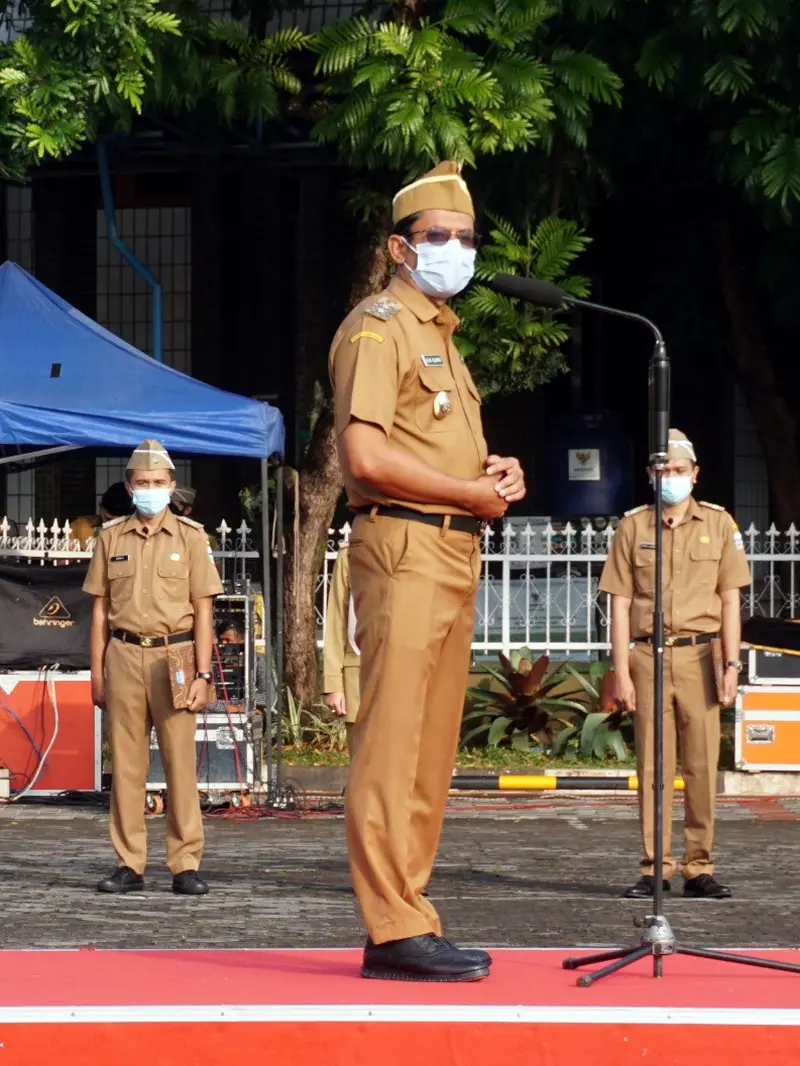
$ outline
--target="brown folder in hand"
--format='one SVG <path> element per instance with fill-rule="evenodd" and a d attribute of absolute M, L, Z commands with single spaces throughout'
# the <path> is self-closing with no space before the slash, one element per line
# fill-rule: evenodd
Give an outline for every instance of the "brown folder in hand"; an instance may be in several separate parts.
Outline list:
<path fill-rule="evenodd" d="M 717 700 L 721 707 L 725 705 L 723 693 L 723 679 L 725 670 L 722 641 L 721 637 L 716 637 L 712 639 L 711 644 L 713 667 L 716 687 Z"/>
<path fill-rule="evenodd" d="M 168 662 L 170 682 L 174 709 L 179 710 L 189 710 L 189 691 L 196 676 L 196 663 L 195 646 L 193 640 L 168 646 Z"/>

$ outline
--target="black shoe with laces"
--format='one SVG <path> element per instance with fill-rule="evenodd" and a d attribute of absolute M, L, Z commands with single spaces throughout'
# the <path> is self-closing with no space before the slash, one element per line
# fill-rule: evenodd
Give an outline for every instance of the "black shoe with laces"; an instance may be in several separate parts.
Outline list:
<path fill-rule="evenodd" d="M 98 892 L 117 894 L 122 894 L 134 891 L 140 891 L 144 889 L 144 879 L 142 875 L 136 873 L 130 868 L 126 866 L 120 866 L 108 877 L 100 881 L 97 886 Z"/>
<path fill-rule="evenodd" d="M 732 892 L 730 887 L 720 884 L 712 875 L 702 874 L 685 881 L 683 894 L 686 898 L 709 899 L 726 899 L 731 898 Z"/>
<path fill-rule="evenodd" d="M 623 894 L 623 898 L 634 899 L 645 899 L 654 898 L 655 882 L 653 875 L 643 875 L 637 883 L 625 890 Z M 670 882 L 665 879 L 662 883 L 664 892 L 670 891 Z"/>
<path fill-rule="evenodd" d="M 177 894 L 196 896 L 207 894 L 209 890 L 208 886 L 199 876 L 196 870 L 187 870 L 173 877 L 172 891 Z"/>
<path fill-rule="evenodd" d="M 477 960 L 473 954 L 462 951 L 443 938 L 431 933 L 376 945 L 369 939 L 365 948 L 361 973 L 364 978 L 424 982 L 461 982 L 476 981 L 489 976 L 490 964 Z"/>

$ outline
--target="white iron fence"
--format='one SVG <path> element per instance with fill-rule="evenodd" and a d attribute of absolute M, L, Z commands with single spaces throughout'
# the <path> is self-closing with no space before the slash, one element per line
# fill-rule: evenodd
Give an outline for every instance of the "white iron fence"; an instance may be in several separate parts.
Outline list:
<path fill-rule="evenodd" d="M 603 530 L 562 526 L 507 523 L 502 530 L 485 532 L 482 550 L 482 571 L 477 597 L 473 652 L 478 657 L 525 646 L 559 657 L 592 658 L 610 650 L 610 598 L 598 590 L 599 579 L 614 533 L 610 524 Z M 784 534 L 772 526 L 763 534 L 751 526 L 744 534 L 745 549 L 753 577 L 752 586 L 742 592 L 743 616 L 800 618 L 800 591 L 797 568 L 800 563 L 800 532 L 793 526 Z M 332 530 L 318 583 L 316 608 L 319 646 L 323 641 L 330 579 L 339 544 L 348 542 L 349 525 L 337 532 Z"/>
<path fill-rule="evenodd" d="M 0 524 L 0 560 L 26 562 L 30 565 L 50 563 L 65 565 L 75 562 L 88 562 L 92 557 L 95 542 L 93 538 L 83 542 L 73 537 L 69 520 L 61 524 L 56 520 L 48 527 L 42 519 L 36 525 L 30 518 L 26 526 L 20 528 L 5 516 Z M 209 531 L 213 557 L 217 563 L 222 581 L 228 591 L 237 591 L 249 584 L 261 581 L 260 567 L 256 564 L 261 555 L 255 548 L 251 536 L 252 530 L 243 520 L 237 528 L 231 527 L 223 520 L 213 533 Z"/>

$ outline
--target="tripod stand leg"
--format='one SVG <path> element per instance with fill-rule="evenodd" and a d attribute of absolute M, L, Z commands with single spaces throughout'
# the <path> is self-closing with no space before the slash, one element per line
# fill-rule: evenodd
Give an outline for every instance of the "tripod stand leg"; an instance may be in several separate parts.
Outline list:
<path fill-rule="evenodd" d="M 788 972 L 800 973 L 800 965 L 778 961 L 709 949 L 693 948 L 678 948 L 676 953 L 687 956 L 711 959 L 712 960 Z"/>
<path fill-rule="evenodd" d="M 562 968 L 569 970 L 574 970 L 587 965 L 593 965 L 597 963 L 606 962 L 626 957 L 634 949 L 628 948 L 619 948 L 583 957 L 570 957 L 562 961 Z"/>
<path fill-rule="evenodd" d="M 594 983 L 636 962 L 650 954 L 652 946 L 646 945 L 628 951 L 606 966 L 590 974 L 582 974 L 576 981 L 577 987 L 589 987 Z"/>

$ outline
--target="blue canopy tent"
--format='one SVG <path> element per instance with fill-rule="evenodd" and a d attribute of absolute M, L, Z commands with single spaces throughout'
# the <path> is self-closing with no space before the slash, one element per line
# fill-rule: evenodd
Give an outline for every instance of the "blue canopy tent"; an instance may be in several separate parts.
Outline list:
<path fill-rule="evenodd" d="M 225 455 L 265 459 L 284 450 L 284 423 L 279 411 L 265 403 L 220 390 L 154 361 L 82 314 L 15 264 L 7 261 L 0 268 L 0 443 L 24 446 L 113 447 L 132 448 L 145 437 L 157 437 L 170 450 L 185 453 Z"/>
<path fill-rule="evenodd" d="M 0 445 L 42 449 L 0 459 L 0 466 L 83 447 L 131 449 L 147 437 L 158 437 L 171 452 L 261 459 L 262 474 L 262 517 L 265 619 L 270 619 L 268 459 L 284 455 L 285 431 L 281 413 L 266 403 L 221 390 L 158 363 L 82 314 L 17 265 L 6 261 L 0 268 Z M 278 692 L 282 690 L 282 599 L 278 597 Z M 270 662 L 270 625 L 265 625 L 265 651 Z"/>

